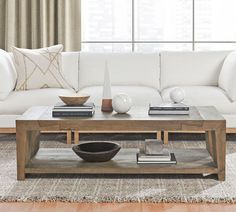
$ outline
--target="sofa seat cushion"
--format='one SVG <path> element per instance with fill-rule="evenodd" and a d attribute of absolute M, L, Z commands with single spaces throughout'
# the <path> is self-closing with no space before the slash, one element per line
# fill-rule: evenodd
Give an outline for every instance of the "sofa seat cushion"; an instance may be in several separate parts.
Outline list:
<path fill-rule="evenodd" d="M 231 115 L 233 114 L 223 114 L 224 119 L 225 117 L 226 123 L 226 128 L 236 128 L 236 114 Z"/>
<path fill-rule="evenodd" d="M 133 103 L 133 105 L 138 106 L 144 106 L 148 107 L 149 103 L 154 103 L 158 104 L 162 103 L 162 100 L 160 95 L 157 89 L 152 88 L 143 86 L 112 86 L 112 96 L 119 93 L 125 93 L 129 95 L 132 99 Z M 100 106 L 102 101 L 102 96 L 103 86 L 90 86 L 92 87 L 87 87 L 79 91 L 79 94 L 88 94 L 92 97 L 87 101 L 94 102 L 96 106 Z"/>
<path fill-rule="evenodd" d="M 185 91 L 185 98 L 184 103 L 188 105 L 197 106 L 211 106 L 211 105 L 216 107 L 220 113 L 225 114 L 236 114 L 236 102 L 231 102 L 224 91 L 220 88 L 215 86 L 181 86 Z M 164 89 L 161 94 L 164 102 L 166 102 L 170 101 L 169 93 L 173 88 L 174 87 L 169 87 L 171 88 Z"/>
<path fill-rule="evenodd" d="M 33 106 L 42 106 L 53 105 L 60 101 L 59 97 L 57 96 L 62 95 L 69 94 L 73 94 L 74 92 L 73 90 L 65 89 L 48 88 L 46 89 L 37 89 L 25 91 L 15 91 L 11 93 L 10 94 L 7 99 L 3 100 L 5 101 L 0 101 L 0 114 L 14 114 L 16 115 L 24 113 L 27 109 Z"/>
<path fill-rule="evenodd" d="M 16 119 L 20 117 L 22 115 L 0 115 L 0 128 L 15 128 L 16 126 L 16 122 L 15 124 Z"/>

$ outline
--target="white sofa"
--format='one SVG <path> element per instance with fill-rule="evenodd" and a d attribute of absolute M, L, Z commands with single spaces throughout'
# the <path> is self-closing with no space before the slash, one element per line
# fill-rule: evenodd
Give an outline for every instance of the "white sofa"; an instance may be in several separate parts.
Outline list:
<path fill-rule="evenodd" d="M 77 92 L 91 95 L 90 101 L 92 101 L 97 105 L 101 104 L 103 78 L 105 60 L 107 60 L 110 72 L 113 94 L 120 92 L 124 92 L 130 95 L 133 100 L 134 105 L 139 105 L 148 106 L 149 102 L 158 103 L 169 101 L 169 92 L 173 87 L 178 86 L 184 88 L 186 95 L 184 102 L 189 105 L 214 105 L 226 119 L 228 131 L 231 132 L 236 128 L 236 102 L 232 102 L 221 88 L 218 87 L 218 79 L 224 61 L 229 52 L 225 51 L 213 51 L 209 52 L 165 52 L 145 54 L 139 53 L 97 53 L 75 52 L 64 52 L 62 55 L 62 61 L 63 71 L 67 80 L 74 89 L 63 89 L 53 88 L 23 91 L 14 91 L 14 86 L 17 79 L 16 71 L 12 62 L 13 56 L 9 52 L 9 60 L 8 69 L 11 73 L 6 74 L 5 71 L 6 64 L 2 64 L 0 59 L 0 79 L 4 76 L 5 85 L 0 85 L 0 94 L 3 94 L 0 101 L 0 129 L 15 128 L 15 119 L 27 110 L 29 107 L 39 105 L 53 105 L 59 101 L 58 95 L 63 94 L 68 94 Z M 9 95 L 4 94 L 4 86 L 8 89 L 11 84 L 11 91 Z"/>

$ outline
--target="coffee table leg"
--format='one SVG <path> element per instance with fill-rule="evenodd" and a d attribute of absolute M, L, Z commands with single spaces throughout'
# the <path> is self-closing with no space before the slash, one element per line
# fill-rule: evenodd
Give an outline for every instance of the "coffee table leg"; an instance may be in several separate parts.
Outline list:
<path fill-rule="evenodd" d="M 39 148 L 39 138 L 40 132 L 38 131 L 27 131 L 19 127 L 16 128 L 16 133 L 17 161 L 17 180 L 24 180 L 25 178 L 25 168 L 27 164 L 28 164 L 30 160 L 37 152 Z"/>
<path fill-rule="evenodd" d="M 213 159 L 217 166 L 218 170 L 218 180 L 223 181 L 225 180 L 225 169 L 226 151 L 226 130 L 224 129 L 217 129 L 216 131 L 212 131 L 211 135 L 212 139 L 212 155 Z"/>
<path fill-rule="evenodd" d="M 67 130 L 66 133 L 66 142 L 67 144 L 71 144 L 72 140 L 72 134 L 71 130 Z"/>
<path fill-rule="evenodd" d="M 164 131 L 164 144 L 168 144 L 169 143 L 169 139 L 168 135 L 169 135 L 168 131 Z"/>
<path fill-rule="evenodd" d="M 213 143 L 212 139 L 214 135 L 214 131 L 206 131 L 205 135 L 206 137 L 206 149 L 207 149 L 209 153 L 212 157 L 214 160 L 215 162 L 214 155 L 213 146 L 212 141 Z"/>
<path fill-rule="evenodd" d="M 162 140 L 162 131 L 158 131 L 157 130 L 156 135 L 157 140 Z"/>
<path fill-rule="evenodd" d="M 79 144 L 79 131 L 75 130 L 74 133 L 74 142 L 75 144 Z"/>

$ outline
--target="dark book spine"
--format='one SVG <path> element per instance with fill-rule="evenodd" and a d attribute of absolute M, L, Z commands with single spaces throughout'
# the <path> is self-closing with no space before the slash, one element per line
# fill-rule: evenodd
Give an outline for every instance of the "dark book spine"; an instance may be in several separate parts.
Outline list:
<path fill-rule="evenodd" d="M 162 110 L 160 111 L 164 110 L 168 110 L 166 111 L 173 110 L 175 111 L 176 109 L 177 111 L 180 110 L 187 111 L 190 109 L 187 107 L 150 107 L 150 110 Z"/>
<path fill-rule="evenodd" d="M 92 117 L 93 113 L 92 111 L 90 112 L 59 112 L 53 111 L 52 114 L 53 117 Z"/>

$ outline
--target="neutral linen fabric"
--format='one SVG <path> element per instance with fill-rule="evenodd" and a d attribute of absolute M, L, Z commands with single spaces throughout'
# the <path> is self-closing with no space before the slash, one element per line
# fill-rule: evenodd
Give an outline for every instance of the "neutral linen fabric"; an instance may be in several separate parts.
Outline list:
<path fill-rule="evenodd" d="M 22 115 L 0 115 L 0 128 L 15 128 L 16 126 L 16 124 L 15 123 L 17 118 L 20 118 L 18 117 Z"/>
<path fill-rule="evenodd" d="M 13 51 L 14 59 L 15 64 L 17 73 L 17 81 L 16 90 L 26 90 L 46 88 L 70 88 L 69 84 L 66 82 L 65 77 L 62 72 L 61 54 L 63 47 L 62 45 L 55 45 L 57 46 L 46 47 L 48 48 L 36 49 L 32 50 L 26 49 L 22 49 L 13 47 Z"/>
<path fill-rule="evenodd" d="M 0 50 L 0 100 L 4 100 L 14 88 L 16 83 L 16 79 L 17 77 L 15 68 L 11 58 L 7 52 L 1 49 Z"/>
<path fill-rule="evenodd" d="M 62 72 L 66 80 L 72 88 L 76 91 L 78 91 L 79 73 L 79 69 L 80 53 L 78 52 L 62 52 Z"/>
<path fill-rule="evenodd" d="M 224 90 L 218 87 L 214 86 L 181 86 L 181 88 L 183 88 L 185 92 L 185 98 L 183 102 L 188 105 L 197 106 L 215 106 L 221 114 L 236 114 L 236 102 L 231 102 L 227 96 L 227 95 Z M 169 92 L 174 88 L 173 87 L 169 87 L 171 88 L 164 89 L 161 94 L 162 97 L 164 102 L 170 102 Z"/>
<path fill-rule="evenodd" d="M 218 85 L 219 76 L 224 60 L 229 53 L 228 51 L 192 52 L 186 52 L 161 52 L 161 85 L 162 89 L 172 86 L 181 85 L 209 85 L 214 86 Z"/>
<path fill-rule="evenodd" d="M 78 91 L 79 66 L 80 56 L 80 52 L 63 52 L 61 53 L 62 65 L 62 73 L 66 80 L 72 88 L 76 91 Z M 14 56 L 12 52 L 9 52 L 8 54 L 12 64 L 13 62 L 14 64 Z M 15 74 L 16 75 L 16 71 L 14 66 Z M 17 77 L 18 76 L 15 76 L 16 79 Z"/>
<path fill-rule="evenodd" d="M 236 203 L 236 171 L 235 167 L 236 155 L 236 145 L 235 141 L 227 141 L 226 168 L 226 181 L 219 181 L 213 176 L 202 177 L 202 175 L 132 175 L 97 175 L 93 176 L 89 175 L 30 175 L 23 181 L 16 181 L 16 145 L 14 136 L 0 136 L 0 165 L 1 169 L 0 176 L 0 201 L 5 202 L 10 201 L 14 202 L 41 201 L 83 202 L 112 202 L 156 202 L 180 202 L 191 203 L 196 202 L 217 203 L 221 202 L 230 203 Z M 170 141 L 168 147 L 171 149 L 180 148 L 184 149 L 201 148 L 205 148 L 205 141 L 196 140 L 196 136 L 193 135 L 191 139 L 187 141 L 183 140 L 174 141 Z M 45 148 L 68 148 L 64 136 L 54 135 L 56 136 L 43 136 L 40 147 Z M 134 141 L 120 141 L 122 148 L 139 148 L 143 145 L 143 141 Z M 115 135 L 113 139 L 118 138 Z"/>
<path fill-rule="evenodd" d="M 81 29 L 80 6 L 81 0 L 0 0 L 0 48 L 4 49 L 7 51 L 11 51 L 11 46 L 17 46 L 23 48 L 42 48 L 60 43 L 64 45 L 64 50 L 69 51 L 80 50 L 81 44 Z"/>
<path fill-rule="evenodd" d="M 236 51 L 235 51 L 233 52 L 232 52 L 227 56 L 225 60 L 222 68 L 220 73 L 219 80 L 219 86 L 226 91 L 227 94 L 232 101 L 236 101 Z"/>
<path fill-rule="evenodd" d="M 112 96 L 113 96 L 119 93 L 124 93 L 128 94 L 131 98 L 134 106 L 144 106 L 148 109 L 149 103 L 157 104 L 161 104 L 162 102 L 161 96 L 157 90 L 153 88 L 141 86 L 112 86 Z M 90 86 L 92 87 L 87 87 L 82 89 L 77 93 L 82 94 L 86 94 L 90 95 L 90 97 L 88 101 L 90 101 L 94 102 L 96 106 L 100 106 L 101 105 L 102 97 L 103 86 Z"/>
<path fill-rule="evenodd" d="M 111 85 L 125 85 L 146 86 L 154 88 L 159 89 L 160 69 L 159 54 L 155 53 L 156 54 L 130 53 L 93 53 L 81 52 L 80 57 L 79 83 L 79 88 L 83 88 L 88 86 L 103 85 L 104 80 L 104 76 L 105 64 L 107 60 L 108 68 L 110 73 Z"/>
<path fill-rule="evenodd" d="M 229 128 L 236 128 L 236 113 L 235 115 L 233 114 L 223 114 L 223 116 L 226 120 L 226 127 Z"/>
<path fill-rule="evenodd" d="M 48 89 L 37 89 L 25 91 L 17 91 L 10 93 L 6 100 L 2 101 L 0 101 L 0 114 L 4 114 L 6 115 L 11 114 L 16 115 L 24 113 L 26 110 L 33 106 L 43 106 L 43 105 L 47 106 L 51 106 L 61 101 L 58 96 L 61 95 L 75 94 L 74 90 L 66 89 L 46 88 Z"/>

